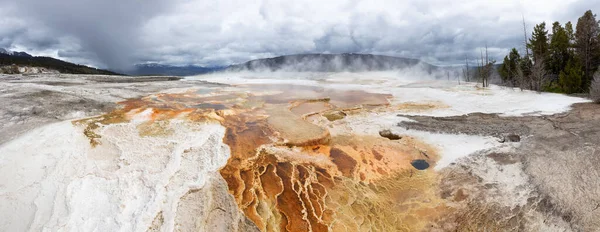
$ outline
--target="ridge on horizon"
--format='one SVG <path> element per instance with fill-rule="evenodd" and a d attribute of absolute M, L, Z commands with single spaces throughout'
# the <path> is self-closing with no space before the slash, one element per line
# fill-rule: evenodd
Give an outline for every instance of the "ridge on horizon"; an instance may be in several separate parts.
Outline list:
<path fill-rule="evenodd" d="M 354 71 L 380 71 L 402 69 L 420 65 L 429 72 L 438 68 L 437 66 L 429 64 L 418 59 L 397 57 L 384 55 L 380 55 L 356 53 L 325 54 L 321 53 L 308 53 L 306 54 L 299 54 L 285 55 L 268 58 L 257 59 L 248 61 L 240 64 L 235 64 L 230 66 L 225 70 L 232 71 L 259 71 L 263 70 L 268 71 L 278 71 L 283 70 L 288 71 L 311 72 L 311 71 L 318 72 Z"/>

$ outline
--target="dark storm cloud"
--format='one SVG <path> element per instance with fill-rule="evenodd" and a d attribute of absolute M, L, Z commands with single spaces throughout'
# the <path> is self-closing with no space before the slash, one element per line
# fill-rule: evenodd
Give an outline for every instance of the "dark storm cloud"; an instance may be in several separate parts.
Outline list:
<path fill-rule="evenodd" d="M 96 60 L 101 64 L 116 69 L 126 68 L 131 61 L 132 54 L 139 49 L 139 30 L 149 18 L 162 11 L 168 6 L 167 1 L 157 0 L 56 0 L 50 1 L 44 0 L 0 0 L 0 4 L 8 6 L 13 11 L 12 15 L 26 22 L 29 27 L 39 26 L 49 31 L 45 38 L 31 38 L 18 40 L 23 46 L 54 47 L 59 43 L 51 40 L 53 36 L 70 36 L 76 39 L 87 57 L 86 58 Z"/>
<path fill-rule="evenodd" d="M 456 0 L 451 2 L 444 0 L 399 1 L 391 0 L 330 0 L 326 1 L 314 0 L 293 1 L 273 0 L 176 0 L 172 1 L 160 0 L 52 0 L 0 0 L 0 13 L 5 12 L 12 16 L 0 18 L 0 46 L 24 48 L 69 59 L 116 68 L 124 68 L 135 62 L 157 62 L 180 65 L 190 64 L 211 65 L 221 65 L 241 62 L 252 59 L 299 53 L 342 53 L 347 52 L 380 54 L 416 58 L 432 63 L 445 65 L 462 64 L 467 56 L 474 63 L 486 45 L 491 58 L 499 60 L 513 47 L 523 51 L 523 39 L 522 16 L 526 18 L 528 33 L 535 24 L 546 20 L 548 26 L 554 21 L 575 21 L 588 8 L 600 13 L 596 1 L 582 0 L 489 1 L 485 0 Z"/>

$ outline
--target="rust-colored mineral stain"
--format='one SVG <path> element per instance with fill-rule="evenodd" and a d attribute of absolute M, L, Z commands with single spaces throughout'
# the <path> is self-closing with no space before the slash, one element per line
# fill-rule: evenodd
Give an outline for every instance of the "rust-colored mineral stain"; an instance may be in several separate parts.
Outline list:
<path fill-rule="evenodd" d="M 413 195 L 400 203 L 396 203 L 393 196 L 409 189 L 403 188 L 380 195 L 379 190 L 401 186 L 415 186 L 424 182 L 418 178 L 398 178 L 398 173 L 411 168 L 410 161 L 417 158 L 422 158 L 421 151 L 426 150 L 430 155 L 428 162 L 434 164 L 437 160 L 436 150 L 410 137 L 398 142 L 375 136 L 337 136 L 332 138 L 327 129 L 313 124 L 301 117 L 315 112 L 333 110 L 340 106 L 360 110 L 361 106 L 388 105 L 389 94 L 373 94 L 361 91 L 326 91 L 321 88 L 289 86 L 277 89 L 254 86 L 267 91 L 280 90 L 286 92 L 269 95 L 249 95 L 255 102 L 266 102 L 261 107 L 265 117 L 258 120 L 248 120 L 256 110 L 243 114 L 235 114 L 224 118 L 223 123 L 228 129 L 224 141 L 231 147 L 232 157 L 221 171 L 240 207 L 262 230 L 273 230 L 277 227 L 280 231 L 326 231 L 340 229 L 334 222 L 347 221 L 337 210 L 353 216 L 347 220 L 351 225 L 360 218 L 361 224 L 370 226 L 346 227 L 358 230 L 385 230 L 403 228 L 422 228 L 418 222 L 415 226 L 397 225 L 399 218 L 408 222 L 416 220 L 415 210 L 421 207 L 432 208 L 429 204 L 406 203 L 422 197 Z M 367 189 L 350 187 L 368 184 L 371 197 L 360 200 L 332 197 L 349 190 L 353 196 L 363 194 Z M 380 211 L 389 212 L 391 216 L 382 221 L 377 218 Z M 289 154 L 268 153 L 287 149 L 291 149 Z M 262 150 L 263 146 L 277 148 L 273 149 Z M 432 176 L 432 172 L 428 170 L 427 174 L 418 174 Z M 406 214 L 405 209 L 415 209 Z M 423 189 L 432 185 L 425 183 Z M 375 205 L 369 208 L 362 204 Z M 300 150 L 299 155 L 292 155 Z M 406 172 L 406 176 L 413 174 Z"/>
<path fill-rule="evenodd" d="M 190 113 L 194 111 L 193 109 L 187 109 L 185 108 L 181 109 L 161 108 L 152 108 L 152 112 L 150 116 L 150 121 L 168 120 L 176 118 L 181 115 L 186 113 Z"/>
<path fill-rule="evenodd" d="M 395 106 L 393 107 L 403 112 L 424 112 L 439 109 L 449 108 L 449 106 L 441 102 L 436 101 L 434 102 L 406 102 Z"/>
<path fill-rule="evenodd" d="M 260 175 L 260 177 L 262 185 L 262 189 L 263 189 L 266 196 L 266 197 L 270 198 L 274 198 L 278 195 L 283 191 L 283 184 L 281 178 L 276 174 L 275 165 L 273 164 L 267 164 L 266 168 L 267 167 L 265 172 Z"/>
<path fill-rule="evenodd" d="M 355 170 L 356 172 L 357 161 L 343 151 L 337 148 L 333 148 L 332 150 L 331 148 L 330 156 L 333 162 L 343 174 L 346 177 L 352 178 L 354 176 Z"/>
<path fill-rule="evenodd" d="M 377 231 L 424 230 L 424 223 L 440 214 L 439 204 L 434 187 L 435 171 L 427 170 L 414 174 L 409 161 L 416 159 L 425 159 L 434 166 L 438 158 L 435 149 L 413 138 L 405 137 L 401 140 L 393 141 L 376 136 L 339 135 L 332 137 L 328 129 L 308 122 L 306 114 L 323 115 L 323 112 L 340 112 L 341 118 L 355 111 L 367 110 L 379 105 L 387 106 L 390 95 L 355 91 L 331 90 L 319 87 L 288 85 L 248 85 L 240 87 L 250 90 L 248 94 L 216 93 L 207 96 L 192 92 L 177 94 L 163 94 L 120 102 L 123 107 L 102 116 L 78 121 L 73 123 L 86 125 L 84 132 L 93 145 L 98 145 L 100 136 L 94 132 L 101 125 L 129 122 L 132 116 L 152 109 L 146 122 L 137 125 L 141 136 L 161 136 L 175 133 L 169 126 L 169 120 L 181 117 L 194 122 L 217 121 L 227 128 L 223 140 L 230 148 L 231 156 L 220 172 L 240 209 L 263 231 L 332 231 L 342 230 L 349 231 L 368 230 Z M 421 155 L 424 151 L 429 155 L 425 158 Z M 275 94 L 258 94 L 271 91 Z"/>
<path fill-rule="evenodd" d="M 263 230 L 274 229 L 275 224 L 282 231 L 306 231 L 310 229 L 314 231 L 327 231 L 327 223 L 323 221 L 322 216 L 331 214 L 324 206 L 325 187 L 317 182 L 324 177 L 318 177 L 316 169 L 310 164 L 294 164 L 289 161 L 283 161 L 272 154 L 266 153 L 260 149 L 261 145 L 274 144 L 273 137 L 295 133 L 283 126 L 284 118 L 273 120 L 270 115 L 269 119 L 242 114 L 225 117 L 223 123 L 227 128 L 224 142 L 230 146 L 232 155 L 227 164 L 220 172 L 228 183 L 230 191 L 236 199 L 240 207 L 253 222 Z M 303 149 L 315 153 L 328 150 L 326 146 L 315 145 Z M 317 139 L 313 139 L 309 136 L 299 141 L 306 141 L 319 140 L 323 135 L 323 130 L 318 128 Z M 284 114 L 290 116 L 292 120 L 302 120 L 290 112 Z M 315 127 L 311 124 L 304 124 L 299 122 L 295 125 Z"/>
<path fill-rule="evenodd" d="M 309 227 L 308 222 L 303 219 L 304 217 L 303 211 L 305 210 L 303 204 L 296 191 L 294 191 L 294 186 L 298 183 L 293 181 L 297 179 L 296 172 L 294 165 L 289 163 L 279 163 L 277 169 L 277 173 L 280 177 L 284 185 L 284 190 L 277 198 L 277 207 L 286 218 L 288 222 L 281 227 L 285 229 L 284 231 L 308 231 Z"/>
<path fill-rule="evenodd" d="M 233 122 L 228 120 L 232 117 L 225 117 L 226 134 L 224 140 L 225 143 L 229 146 L 234 157 L 242 159 L 247 159 L 256 156 L 257 148 L 264 144 L 268 144 L 273 142 L 271 138 L 273 135 L 273 131 L 268 127 L 265 119 L 260 119 L 256 121 L 246 121 L 242 120 L 239 124 L 229 124 Z"/>
<path fill-rule="evenodd" d="M 71 122 L 75 125 L 85 125 L 84 134 L 90 141 L 90 145 L 94 147 L 101 144 L 99 140 L 102 137 L 95 132 L 101 125 L 115 124 L 127 122 L 130 120 L 127 115 L 127 113 L 133 110 L 143 111 L 143 109 L 150 103 L 141 99 L 131 99 L 120 102 L 118 102 L 119 108 L 109 113 L 100 116 L 78 120 Z"/>
<path fill-rule="evenodd" d="M 426 188 L 432 186 L 430 182 L 434 180 L 432 174 L 417 174 L 427 176 L 427 183 L 421 178 L 411 178 L 412 173 L 406 172 L 402 178 L 398 178 L 398 173 L 409 167 L 411 158 L 420 155 L 420 149 L 430 149 L 427 146 L 409 138 L 404 145 L 379 137 L 365 137 L 350 136 L 346 137 L 336 137 L 331 140 L 333 148 L 329 149 L 329 145 L 316 145 L 302 148 L 303 152 L 317 156 L 329 157 L 333 166 L 308 162 L 302 159 L 295 160 L 282 160 L 275 155 L 260 152 L 253 158 L 246 159 L 246 162 L 235 162 L 237 154 L 233 153 L 228 165 L 220 171 L 228 182 L 232 182 L 230 189 L 244 212 L 263 230 L 270 230 L 268 225 L 278 224 L 281 231 L 325 231 L 343 228 L 333 222 L 348 222 L 349 227 L 358 230 L 393 230 L 403 228 L 424 229 L 423 224 L 416 222 L 417 213 L 425 216 L 422 222 L 434 217 L 437 209 L 433 209 L 436 202 L 428 198 L 435 196 L 433 191 L 424 196 L 414 194 L 401 198 L 395 197 L 406 191 L 413 192 L 415 186 Z M 245 174 L 238 176 L 228 174 L 238 169 L 245 170 L 256 170 L 253 176 Z M 342 197 L 344 191 L 354 197 L 366 193 L 370 196 L 350 199 Z M 365 227 L 353 224 L 358 217 L 363 217 Z M 261 212 L 259 205 L 268 205 L 270 215 Z M 351 174 L 360 170 L 366 175 L 362 179 Z M 350 186 L 363 186 L 367 179 L 372 187 L 367 189 Z M 380 219 L 379 212 L 386 212 L 393 215 Z M 430 150 L 432 159 L 437 157 L 434 150 Z M 407 223 L 397 225 L 399 219 Z M 386 169 L 384 161 L 392 166 Z M 352 219 L 343 219 L 348 215 L 352 215 Z M 257 146 L 251 153 L 256 154 Z M 425 211 L 416 211 L 423 207 Z M 391 187 L 399 190 L 390 191 Z M 381 189 L 388 189 L 382 194 Z M 265 127 L 270 124 L 260 124 Z M 410 203 L 416 201 L 425 203 Z"/>
<path fill-rule="evenodd" d="M 345 135 L 333 137 L 331 142 L 332 146 L 332 155 L 343 154 L 350 157 L 357 162 L 356 168 L 356 172 L 361 174 L 361 181 L 369 182 L 376 179 L 383 178 L 389 174 L 398 172 L 400 170 L 412 170 L 411 161 L 415 159 L 423 159 L 422 152 L 427 151 L 431 154 L 427 158 L 428 163 L 433 164 L 437 161 L 438 157 L 436 150 L 432 147 L 420 141 L 410 137 L 405 137 L 401 142 L 389 140 L 378 136 L 356 136 Z"/>
<path fill-rule="evenodd" d="M 258 149 L 261 145 L 272 143 L 271 137 L 273 133 L 266 124 L 265 118 L 258 118 L 248 115 L 243 114 L 237 117 L 229 116 L 224 118 L 223 126 L 226 126 L 226 133 L 223 141 L 231 148 L 231 156 L 226 166 L 219 171 L 228 184 L 230 193 L 234 196 L 240 207 L 244 212 L 248 211 L 254 213 L 254 209 L 249 208 L 248 201 L 255 200 L 254 196 L 248 195 L 252 190 L 257 188 L 262 190 L 264 187 L 256 185 L 257 181 L 263 175 L 270 176 L 272 181 L 277 179 L 268 172 L 263 172 L 261 176 L 249 175 L 253 170 L 257 170 L 261 167 L 268 169 L 268 165 L 273 165 L 273 159 L 265 156 L 259 156 Z M 273 186 L 266 187 L 273 192 L 277 192 L 280 182 L 267 183 Z M 255 217 L 249 217 L 259 226 L 265 223 L 256 215 L 252 215 Z"/>

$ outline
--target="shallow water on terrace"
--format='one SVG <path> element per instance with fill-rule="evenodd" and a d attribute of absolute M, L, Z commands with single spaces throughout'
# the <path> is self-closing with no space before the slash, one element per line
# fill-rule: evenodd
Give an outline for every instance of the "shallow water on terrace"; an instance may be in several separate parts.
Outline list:
<path fill-rule="evenodd" d="M 430 167 L 429 163 L 427 161 L 423 160 L 415 160 L 411 162 L 411 165 L 418 170 L 424 170 Z"/>
<path fill-rule="evenodd" d="M 202 95 L 209 94 L 215 91 L 214 89 L 206 88 L 201 88 L 203 89 L 199 89 L 194 92 L 197 94 Z"/>
<path fill-rule="evenodd" d="M 221 104 L 203 103 L 192 106 L 195 108 L 204 109 L 209 109 L 220 110 L 227 109 L 227 107 L 225 105 Z"/>
<path fill-rule="evenodd" d="M 297 106 L 292 107 L 291 110 L 294 114 L 301 116 L 305 115 L 305 114 L 321 112 L 333 108 L 326 102 L 318 101 L 316 102 L 305 102 L 301 103 Z"/>
<path fill-rule="evenodd" d="M 259 84 L 261 85 L 240 85 L 239 87 L 248 88 L 251 92 L 256 91 L 260 92 L 265 91 L 273 91 L 277 92 L 276 94 L 255 96 L 251 97 L 251 99 L 260 100 L 270 104 L 275 104 L 288 103 L 295 100 L 303 100 L 318 99 L 327 100 L 332 104 L 338 107 L 348 107 L 364 105 L 385 105 L 389 104 L 388 99 L 392 98 L 391 94 L 370 93 L 362 90 L 346 90 L 328 89 L 320 87 L 284 84 L 270 85 Z"/>

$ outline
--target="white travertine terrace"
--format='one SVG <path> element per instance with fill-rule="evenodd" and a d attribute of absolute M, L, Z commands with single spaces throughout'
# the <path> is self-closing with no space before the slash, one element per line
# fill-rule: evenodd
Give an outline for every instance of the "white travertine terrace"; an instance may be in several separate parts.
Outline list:
<path fill-rule="evenodd" d="M 174 228 L 180 198 L 191 190 L 202 188 L 210 175 L 224 165 L 229 157 L 229 149 L 222 141 L 225 128 L 217 124 L 205 124 L 201 125 L 175 120 L 168 126 L 177 132 L 161 138 L 139 136 L 135 123 L 108 125 L 100 130 L 102 144 L 94 149 L 90 147 L 89 142 L 82 132 L 83 128 L 67 122 L 52 124 L 35 130 L 1 147 L 0 172 L 0 216 L 1 231 L 40 231 L 44 230 L 81 231 L 146 231 L 160 212 L 164 218 L 163 229 L 170 231 Z"/>

